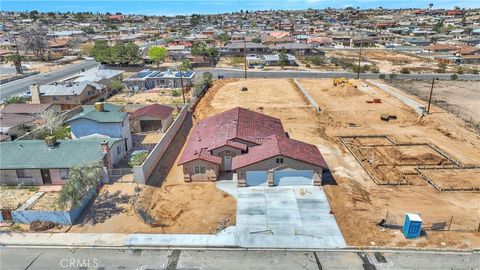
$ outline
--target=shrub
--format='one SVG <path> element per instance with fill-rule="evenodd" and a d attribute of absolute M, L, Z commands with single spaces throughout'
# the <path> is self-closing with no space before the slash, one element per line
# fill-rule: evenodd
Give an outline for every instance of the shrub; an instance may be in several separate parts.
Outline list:
<path fill-rule="evenodd" d="M 144 152 L 142 152 L 137 154 L 136 154 L 132 156 L 131 160 L 129 162 L 129 166 L 134 167 L 134 166 L 138 166 L 142 165 L 144 161 L 145 161 L 148 156 L 148 153 Z"/>
<path fill-rule="evenodd" d="M 57 226 L 55 223 L 46 221 L 35 221 L 30 224 L 30 230 L 35 231 L 44 231 L 55 228 Z"/>
<path fill-rule="evenodd" d="M 450 77 L 451 80 L 457 80 L 458 79 L 458 75 L 456 74 L 452 74 Z"/>
<path fill-rule="evenodd" d="M 173 90 L 171 95 L 174 97 L 179 97 L 181 95 L 179 91 L 177 90 Z"/>
<path fill-rule="evenodd" d="M 408 68 L 404 67 L 400 70 L 401 75 L 402 74 L 410 74 L 410 70 Z"/>

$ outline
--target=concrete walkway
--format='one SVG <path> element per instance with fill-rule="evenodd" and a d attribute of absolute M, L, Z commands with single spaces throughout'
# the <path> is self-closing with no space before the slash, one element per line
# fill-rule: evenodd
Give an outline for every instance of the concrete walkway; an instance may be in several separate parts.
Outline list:
<path fill-rule="evenodd" d="M 403 102 L 403 103 L 412 108 L 420 115 L 423 115 L 426 110 L 425 106 L 415 101 L 400 93 L 396 88 L 377 82 L 376 82 L 369 80 L 365 80 L 369 83 L 372 84 L 391 95 L 397 98 Z"/>

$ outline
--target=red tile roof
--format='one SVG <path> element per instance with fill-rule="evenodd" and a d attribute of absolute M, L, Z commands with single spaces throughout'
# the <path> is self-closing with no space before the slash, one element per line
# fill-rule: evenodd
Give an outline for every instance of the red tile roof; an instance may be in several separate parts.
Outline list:
<path fill-rule="evenodd" d="M 235 156 L 232 160 L 232 168 L 234 170 L 262 161 L 277 156 L 282 156 L 290 158 L 324 168 L 328 167 L 323 157 L 318 149 L 315 145 L 305 143 L 300 141 L 294 140 L 284 136 L 272 135 L 261 145 L 249 148 L 249 152 L 243 155 Z"/>
<path fill-rule="evenodd" d="M 162 119 L 167 119 L 172 113 L 174 109 L 171 107 L 163 105 L 157 104 L 152 104 L 139 109 L 132 113 L 131 116 L 133 118 L 146 115 L 149 116 L 156 118 Z"/>
<path fill-rule="evenodd" d="M 244 141 L 256 144 L 261 144 L 266 137 L 276 134 L 279 136 L 285 136 L 285 132 L 280 120 L 266 115 L 242 108 L 237 107 L 198 122 L 192 131 L 178 163 L 180 165 L 196 159 L 205 159 L 210 154 L 209 151 L 224 146 L 230 146 L 244 151 L 247 149 L 245 144 L 239 143 L 239 141 Z M 209 161 L 221 164 L 221 158 L 210 158 Z"/>

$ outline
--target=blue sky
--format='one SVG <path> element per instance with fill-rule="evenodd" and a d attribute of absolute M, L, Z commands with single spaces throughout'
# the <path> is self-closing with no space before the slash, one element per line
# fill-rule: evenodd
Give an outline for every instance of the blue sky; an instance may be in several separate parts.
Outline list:
<path fill-rule="evenodd" d="M 228 0 L 142 0 L 138 1 L 132 0 L 32 0 L 28 1 L 20 0 L 0 0 L 0 10 L 5 11 L 16 11 L 37 10 L 45 12 L 50 11 L 57 11 L 64 12 L 71 11 L 78 12 L 82 11 L 97 12 L 121 12 L 127 14 L 164 15 L 169 15 L 199 13 L 219 13 L 246 10 L 287 9 L 325 8 L 329 7 L 336 8 L 352 7 L 373 8 L 381 6 L 385 8 L 416 8 L 427 7 L 429 3 L 434 3 L 434 7 L 441 8 L 451 8 L 457 5 L 463 8 L 476 8 L 480 7 L 480 0 L 472 0 L 455 1 L 447 0 L 428 1 L 420 0 L 359 0 L 355 1 L 343 0 Z"/>

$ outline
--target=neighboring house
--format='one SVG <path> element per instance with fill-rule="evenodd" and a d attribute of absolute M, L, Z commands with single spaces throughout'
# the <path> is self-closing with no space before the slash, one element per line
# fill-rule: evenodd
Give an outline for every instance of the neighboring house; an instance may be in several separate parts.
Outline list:
<path fill-rule="evenodd" d="M 121 81 L 124 71 L 122 70 L 102 69 L 98 68 L 94 68 L 83 72 L 79 74 L 76 77 L 72 78 L 74 82 L 81 82 L 86 81 L 93 82 L 104 85 L 109 85 L 113 80 L 117 80 Z"/>
<path fill-rule="evenodd" d="M 103 85 L 93 82 L 84 81 L 80 82 L 74 82 L 56 83 L 48 85 L 31 85 L 30 88 L 32 104 L 45 104 L 45 103 L 61 105 L 62 110 L 69 110 L 84 104 L 92 104 L 98 101 L 106 99 L 110 94 L 109 89 Z"/>
<path fill-rule="evenodd" d="M 112 138 L 119 138 L 123 139 L 123 144 L 126 151 L 130 150 L 132 146 L 132 141 L 130 131 L 130 126 L 127 113 L 122 111 L 122 106 L 106 103 L 96 103 L 95 106 L 91 105 L 86 105 L 82 106 L 83 110 L 82 112 L 74 116 L 68 120 L 73 138 L 80 138 L 93 135 L 103 135 Z"/>
<path fill-rule="evenodd" d="M 101 167 L 111 168 L 125 155 L 125 151 L 117 152 L 122 149 L 122 140 L 117 138 L 90 138 L 78 140 L 60 140 L 51 145 L 42 140 L 22 140 L 10 142 L 0 142 L 0 149 L 3 158 L 0 161 L 0 184 L 13 185 L 62 185 L 68 178 L 70 168 L 77 166 L 81 166 L 83 161 L 86 163 L 99 161 Z M 105 173 L 104 179 L 108 179 Z"/>
<path fill-rule="evenodd" d="M 190 134 L 184 150 L 177 165 L 183 165 L 184 180 L 188 182 L 193 181 L 216 181 L 221 172 L 237 172 L 238 186 L 263 186 L 284 185 L 320 185 L 323 171 L 327 166 L 320 152 L 316 146 L 308 144 L 288 138 L 280 120 L 260 113 L 238 107 L 199 121 Z"/>
<path fill-rule="evenodd" d="M 270 66 L 278 66 L 280 63 L 280 55 L 278 54 L 275 54 L 271 55 L 265 55 L 261 56 L 262 59 L 265 65 Z M 286 54 L 288 61 L 287 65 L 289 66 L 293 66 L 297 65 L 296 61 L 296 57 L 290 54 Z"/>
<path fill-rule="evenodd" d="M 5 114 L 12 114 L 33 115 L 40 115 L 48 111 L 59 112 L 61 111 L 61 107 L 60 105 L 52 104 L 46 103 L 48 104 L 12 104 L 6 105 L 2 110 L 1 108 L 0 113 Z"/>
<path fill-rule="evenodd" d="M 283 44 L 278 44 L 274 46 L 270 47 L 270 48 L 273 52 L 277 52 L 277 53 L 283 50 L 287 53 L 293 55 L 298 55 L 296 56 L 302 55 L 306 55 L 310 54 L 314 51 L 311 47 L 304 43 L 285 43 Z"/>
<path fill-rule="evenodd" d="M 244 55 L 244 50 L 246 49 L 247 54 L 264 54 L 268 52 L 268 47 L 264 45 L 259 43 L 249 42 L 233 42 L 226 47 L 226 52 L 231 55 L 238 56 Z"/>
<path fill-rule="evenodd" d="M 307 40 L 307 44 L 312 47 L 314 48 L 321 47 L 329 47 L 333 45 L 333 39 L 328 37 L 308 37 Z"/>
<path fill-rule="evenodd" d="M 157 88 L 170 88 L 168 89 L 181 88 L 182 86 L 182 79 L 184 87 L 188 88 L 193 84 L 193 80 L 195 76 L 195 72 L 191 71 L 182 72 L 169 70 L 163 71 L 155 71 L 147 69 L 137 73 L 123 81 L 126 86 L 129 90 L 136 91 L 147 90 Z"/>
<path fill-rule="evenodd" d="M 65 38 L 56 38 L 48 41 L 49 54 L 50 53 L 56 53 L 62 55 L 68 55 L 68 54 L 70 50 L 73 45 L 73 41 L 72 38 L 68 37 L 63 37 Z"/>
<path fill-rule="evenodd" d="M 6 114 L 0 113 L 0 134 L 9 136 L 10 140 L 14 140 L 19 137 L 33 130 L 37 125 L 35 122 L 38 118 L 34 116 L 19 114 Z M 3 157 L 3 151 L 2 153 L 2 159 Z"/>
<path fill-rule="evenodd" d="M 130 124 L 132 132 L 135 133 L 152 131 L 156 131 L 165 132 L 169 127 L 173 121 L 173 114 L 174 109 L 169 106 L 158 104 L 152 104 L 136 110 L 130 115 Z"/>

